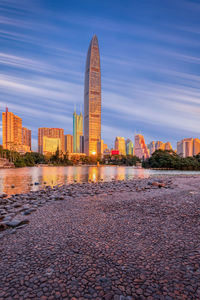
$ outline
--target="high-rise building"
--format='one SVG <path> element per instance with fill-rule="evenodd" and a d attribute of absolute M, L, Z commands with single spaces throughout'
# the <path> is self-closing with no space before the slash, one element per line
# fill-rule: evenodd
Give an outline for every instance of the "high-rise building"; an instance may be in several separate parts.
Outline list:
<path fill-rule="evenodd" d="M 99 143 L 98 141 L 97 147 L 97 151 L 99 155 L 102 155 L 104 151 L 104 142 L 102 139 Z"/>
<path fill-rule="evenodd" d="M 177 154 L 178 154 L 183 157 L 188 157 L 196 155 L 200 153 L 200 139 L 196 138 L 186 138 L 178 142 L 177 143 Z"/>
<path fill-rule="evenodd" d="M 116 137 L 115 142 L 115 150 L 118 150 L 120 155 L 126 155 L 126 146 L 124 137 Z"/>
<path fill-rule="evenodd" d="M 86 63 L 85 74 L 84 100 L 84 150 L 87 155 L 94 155 L 98 153 L 97 145 L 101 140 L 101 81 L 100 58 L 99 49 L 97 37 L 95 34 L 92 39 L 88 50 Z"/>
<path fill-rule="evenodd" d="M 65 144 L 65 151 L 63 152 L 68 153 L 72 153 L 73 151 L 73 136 L 69 134 L 65 135 L 64 134 Z"/>
<path fill-rule="evenodd" d="M 178 154 L 183 157 L 186 157 L 193 156 L 193 138 L 186 138 L 178 142 L 177 143 L 177 154 Z"/>
<path fill-rule="evenodd" d="M 155 146 L 155 141 L 151 141 L 153 142 L 150 142 L 150 144 L 148 144 L 147 148 L 148 146 L 150 156 L 154 153 L 156 149 Z"/>
<path fill-rule="evenodd" d="M 134 146 L 135 151 L 135 155 L 141 159 L 145 159 L 149 158 L 149 151 L 145 143 L 145 141 L 143 135 L 139 134 L 137 135 L 135 135 L 135 148 Z"/>
<path fill-rule="evenodd" d="M 200 153 L 200 139 L 196 138 L 193 140 L 193 155 L 196 155 Z"/>
<path fill-rule="evenodd" d="M 163 150 L 173 150 L 170 142 L 166 142 L 165 145 L 165 149 Z"/>
<path fill-rule="evenodd" d="M 2 135 L 3 141 L 3 148 L 6 149 L 16 151 L 18 151 L 18 147 L 22 145 L 22 119 L 16 115 L 15 115 L 11 112 L 8 111 L 8 108 L 6 108 L 6 111 L 2 113 L 2 125 L 3 137 Z"/>
<path fill-rule="evenodd" d="M 44 150 L 45 152 L 49 152 L 51 151 L 46 151 L 44 147 L 44 146 L 49 148 L 47 149 L 53 149 L 55 148 L 51 145 L 54 143 L 56 148 L 58 146 L 58 142 L 57 139 L 60 139 L 60 146 L 59 151 L 63 153 L 65 152 L 64 135 L 64 129 L 58 128 L 38 128 L 38 152 L 42 154 L 44 154 Z M 45 141 L 43 138 L 43 137 L 52 138 L 52 140 L 45 139 Z M 45 142 L 46 144 L 44 145 L 44 140 Z M 46 145 L 48 146 L 45 146 Z M 54 150 L 53 151 L 54 153 Z"/>
<path fill-rule="evenodd" d="M 22 144 L 29 147 L 31 151 L 31 130 L 27 129 L 26 127 L 22 127 Z"/>
<path fill-rule="evenodd" d="M 165 150 L 165 143 L 164 143 L 161 141 L 156 141 L 155 146 L 155 150 Z"/>
<path fill-rule="evenodd" d="M 73 117 L 73 152 L 76 153 L 81 153 L 80 144 L 80 136 L 83 136 L 83 117 L 81 112 L 79 116 L 76 112 L 74 112 Z"/>
<path fill-rule="evenodd" d="M 60 154 L 61 150 L 61 140 L 60 138 L 56 138 L 52 137 L 43 136 L 43 154 L 46 155 L 52 155 L 56 153 L 56 151 L 59 151 Z"/>
<path fill-rule="evenodd" d="M 108 145 L 104 143 L 103 146 L 103 153 L 107 148 L 108 150 Z"/>
<path fill-rule="evenodd" d="M 80 153 L 84 153 L 84 136 L 80 136 Z"/>
<path fill-rule="evenodd" d="M 133 143 L 130 139 L 127 139 L 126 142 L 126 155 L 133 155 L 134 154 L 134 150 Z"/>

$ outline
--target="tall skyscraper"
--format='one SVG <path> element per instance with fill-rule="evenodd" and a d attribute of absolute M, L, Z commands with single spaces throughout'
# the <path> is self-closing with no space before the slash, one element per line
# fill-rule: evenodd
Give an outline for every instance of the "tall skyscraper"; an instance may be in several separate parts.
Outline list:
<path fill-rule="evenodd" d="M 8 108 L 6 108 L 6 111 L 2 113 L 2 118 L 3 144 L 3 148 L 6 149 L 16 151 L 18 151 L 18 147 L 22 145 L 22 119 L 16 115 L 15 115 L 11 112 L 8 111 Z"/>
<path fill-rule="evenodd" d="M 72 153 L 73 151 L 73 136 L 69 134 L 68 134 L 64 136 L 65 140 L 65 152 Z"/>
<path fill-rule="evenodd" d="M 83 136 L 83 117 L 81 112 L 79 116 L 76 112 L 74 112 L 73 117 L 73 152 L 75 153 L 79 153 L 81 152 L 80 145 L 80 136 Z"/>
<path fill-rule="evenodd" d="M 56 152 L 54 150 L 58 148 L 59 145 L 59 152 L 60 150 L 63 154 L 65 151 L 64 146 L 64 129 L 58 128 L 38 128 L 38 152 L 42 154 L 44 154 L 44 152 L 50 152 L 52 151 L 48 149 L 53 149 L 52 152 L 52 153 Z M 59 143 L 57 139 L 60 139 L 60 143 Z"/>
<path fill-rule="evenodd" d="M 149 158 L 149 151 L 145 143 L 145 141 L 143 135 L 139 134 L 137 135 L 135 135 L 135 155 L 141 159 L 145 159 Z"/>
<path fill-rule="evenodd" d="M 127 139 L 126 142 L 126 155 L 133 155 L 134 151 L 133 142 L 129 139 Z"/>
<path fill-rule="evenodd" d="M 31 151 L 31 130 L 27 129 L 26 127 L 22 127 L 22 144 L 29 147 Z"/>
<path fill-rule="evenodd" d="M 101 142 L 101 81 L 100 58 L 99 49 L 97 37 L 95 34 L 92 39 L 88 50 L 86 63 L 85 74 L 84 100 L 84 150 L 87 155 L 94 155 L 98 153 L 98 142 Z"/>
<path fill-rule="evenodd" d="M 115 150 L 118 150 L 120 155 L 126 155 L 126 146 L 124 137 L 116 137 L 115 142 Z"/>

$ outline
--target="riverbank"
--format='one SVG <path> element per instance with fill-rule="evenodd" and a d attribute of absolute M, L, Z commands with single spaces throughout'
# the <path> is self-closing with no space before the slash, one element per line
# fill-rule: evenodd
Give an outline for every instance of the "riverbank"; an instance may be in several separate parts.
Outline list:
<path fill-rule="evenodd" d="M 199 176 L 159 176 L 159 178 L 138 179 L 126 181 L 74 184 L 42 190 L 21 195 L 16 195 L 6 199 L 3 208 L 11 218 L 7 218 L 7 223 L 17 219 L 26 220 L 21 225 L 16 223 L 11 226 L 6 223 L 7 228 L 1 232 L 0 291 L 0 299 L 128 299 L 200 299 L 200 251 L 199 244 L 200 222 L 199 214 L 200 208 L 200 199 Z"/>

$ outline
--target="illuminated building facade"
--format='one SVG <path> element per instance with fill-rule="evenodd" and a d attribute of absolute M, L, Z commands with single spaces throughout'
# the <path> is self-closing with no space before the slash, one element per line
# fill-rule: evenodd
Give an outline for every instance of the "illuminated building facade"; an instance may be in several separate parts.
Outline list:
<path fill-rule="evenodd" d="M 146 147 L 148 147 L 150 156 L 157 150 L 173 150 L 170 142 L 167 142 L 165 143 L 161 141 L 153 141 Z"/>
<path fill-rule="evenodd" d="M 22 127 L 22 144 L 28 147 L 29 147 L 30 151 L 31 149 L 31 130 L 27 129 L 26 127 Z"/>
<path fill-rule="evenodd" d="M 120 155 L 126 155 L 126 146 L 124 137 L 116 137 L 115 142 L 115 150 L 118 150 Z"/>
<path fill-rule="evenodd" d="M 165 150 L 170 150 L 168 151 L 173 150 L 170 142 L 166 142 L 165 145 Z"/>
<path fill-rule="evenodd" d="M 6 149 L 14 151 L 18 151 L 18 147 L 22 145 L 22 119 L 16 115 L 15 115 L 11 112 L 8 111 L 8 108 L 6 108 L 6 111 L 2 113 L 2 130 L 3 148 Z"/>
<path fill-rule="evenodd" d="M 191 138 L 186 138 L 178 142 L 177 143 L 177 154 L 178 154 L 183 157 L 190 157 L 196 155 L 200 153 L 200 140 L 196 138 L 195 139 Z"/>
<path fill-rule="evenodd" d="M 149 158 L 149 151 L 145 143 L 145 141 L 143 135 L 139 134 L 137 135 L 135 135 L 135 155 L 141 159 L 145 159 Z"/>
<path fill-rule="evenodd" d="M 156 141 L 155 146 L 155 150 L 165 150 L 165 143 L 164 143 L 161 141 Z"/>
<path fill-rule="evenodd" d="M 155 151 L 155 141 L 152 141 L 152 143 L 151 141 L 149 145 L 148 143 L 148 145 L 147 148 L 148 146 L 150 157 Z"/>
<path fill-rule="evenodd" d="M 133 155 L 134 153 L 134 149 L 133 142 L 129 139 L 127 139 L 126 142 L 126 155 Z"/>
<path fill-rule="evenodd" d="M 86 63 L 85 74 L 84 100 L 84 150 L 87 155 L 94 155 L 98 153 L 97 145 L 101 140 L 101 81 L 100 58 L 99 49 L 97 37 L 95 34 L 92 39 L 88 50 Z"/>
<path fill-rule="evenodd" d="M 193 155 L 196 155 L 200 153 L 200 139 L 196 138 L 193 140 Z"/>
<path fill-rule="evenodd" d="M 51 155 L 55 154 L 58 149 L 59 152 L 60 154 L 61 148 L 61 139 L 59 138 L 55 138 L 51 137 L 43 136 L 43 154 L 46 155 Z"/>
<path fill-rule="evenodd" d="M 108 145 L 104 143 L 103 146 L 103 150 L 104 152 L 107 148 L 108 150 Z"/>
<path fill-rule="evenodd" d="M 52 143 L 55 143 L 55 145 L 58 145 L 58 143 L 57 139 L 60 139 L 60 149 L 59 147 L 60 152 L 64 153 L 65 152 L 64 135 L 64 129 L 58 128 L 38 128 L 38 152 L 42 154 L 44 154 L 44 152 L 47 152 L 44 147 L 44 141 L 47 143 L 47 147 L 53 148 Z M 44 137 L 51 138 L 56 139 L 54 140 L 47 140 L 42 138 Z"/>
<path fill-rule="evenodd" d="M 73 117 L 73 152 L 76 153 L 81 153 L 80 136 L 83 136 L 83 117 L 81 112 L 79 116 L 76 112 L 74 112 Z"/>
<path fill-rule="evenodd" d="M 64 152 L 66 153 L 69 152 L 67 153 L 72 153 L 73 151 L 73 136 L 69 134 L 65 135 L 64 136 L 65 144 L 65 148 Z"/>
<path fill-rule="evenodd" d="M 104 151 L 104 142 L 102 139 L 99 143 L 98 141 L 97 147 L 97 151 L 99 155 L 100 153 L 102 155 Z"/>

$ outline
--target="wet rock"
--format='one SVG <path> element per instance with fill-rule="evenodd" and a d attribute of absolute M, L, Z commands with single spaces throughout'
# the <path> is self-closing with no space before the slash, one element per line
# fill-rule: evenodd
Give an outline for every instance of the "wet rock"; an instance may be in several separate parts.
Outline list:
<path fill-rule="evenodd" d="M 7 227 L 7 225 L 5 223 L 1 222 L 0 223 L 0 231 L 4 231 Z"/>
<path fill-rule="evenodd" d="M 27 219 L 21 219 L 23 220 L 17 219 L 13 219 L 13 220 L 6 222 L 6 225 L 9 227 L 16 227 L 26 224 L 30 223 L 29 222 L 29 220 Z"/>
<path fill-rule="evenodd" d="M 29 215 L 33 212 L 37 210 L 35 208 L 31 208 L 29 209 L 24 211 L 23 214 L 24 215 Z"/>
<path fill-rule="evenodd" d="M 152 182 L 151 185 L 154 186 L 158 187 L 159 188 L 164 187 L 167 185 L 163 182 Z"/>
<path fill-rule="evenodd" d="M 8 195 L 5 193 L 1 194 L 0 195 L 1 200 L 2 198 L 6 198 Z"/>

